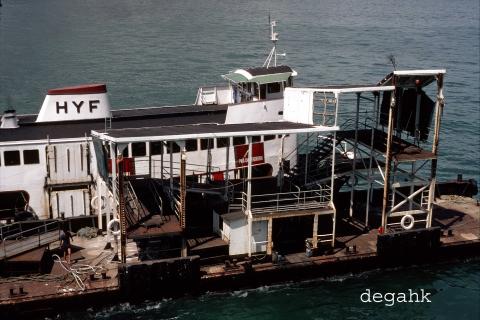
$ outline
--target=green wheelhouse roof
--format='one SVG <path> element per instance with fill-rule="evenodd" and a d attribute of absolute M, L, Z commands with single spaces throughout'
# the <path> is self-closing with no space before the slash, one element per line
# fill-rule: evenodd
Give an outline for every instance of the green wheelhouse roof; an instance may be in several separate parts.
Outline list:
<path fill-rule="evenodd" d="M 260 84 L 275 83 L 285 81 L 287 81 L 289 77 L 298 75 L 294 70 L 287 66 L 267 67 L 243 69 L 238 69 L 227 74 L 222 76 L 226 80 L 236 83 L 256 83 Z"/>

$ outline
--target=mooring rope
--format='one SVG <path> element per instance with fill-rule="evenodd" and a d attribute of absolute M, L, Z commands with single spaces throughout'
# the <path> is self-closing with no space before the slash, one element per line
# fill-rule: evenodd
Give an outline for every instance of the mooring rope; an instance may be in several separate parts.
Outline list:
<path fill-rule="evenodd" d="M 100 271 L 104 270 L 103 266 L 94 266 L 86 264 L 76 264 L 71 266 L 65 265 L 61 259 L 57 254 L 53 254 L 52 257 L 56 263 L 59 263 L 62 268 L 69 274 L 71 274 L 80 290 L 85 290 L 86 286 L 83 280 L 82 281 L 82 276 L 90 274 L 96 274 Z"/>

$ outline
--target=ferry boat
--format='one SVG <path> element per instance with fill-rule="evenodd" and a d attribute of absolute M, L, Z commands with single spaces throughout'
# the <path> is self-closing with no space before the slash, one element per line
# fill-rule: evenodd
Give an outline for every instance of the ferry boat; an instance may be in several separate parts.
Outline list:
<path fill-rule="evenodd" d="M 277 66 L 275 22 L 271 22 L 271 39 L 275 44 L 262 67 L 238 69 L 224 75 L 227 85 L 220 87 L 200 87 L 193 105 L 113 110 L 110 105 L 105 84 L 90 84 L 49 90 L 38 114 L 18 115 L 12 109 L 3 114 L 0 127 L 0 219 L 6 223 L 31 219 L 49 220 L 60 219 L 73 223 L 87 219 L 102 230 L 120 220 L 123 262 L 127 232 L 144 250 L 143 259 L 172 256 L 193 254 L 198 239 L 218 237 L 222 254 L 233 256 L 250 255 L 266 252 L 270 256 L 274 249 L 305 246 L 315 249 L 322 244 L 334 247 L 338 209 L 348 212 L 349 218 L 358 220 L 363 228 L 370 228 L 372 219 L 381 216 L 381 232 L 398 228 L 409 229 L 416 225 L 431 226 L 440 120 L 443 106 L 443 70 L 394 71 L 376 84 L 336 86 L 294 87 L 295 70 L 288 66 Z M 423 88 L 437 82 L 436 102 L 430 99 Z M 428 163 L 432 166 L 429 178 L 420 177 L 419 169 Z M 342 187 L 349 197 L 335 203 L 335 196 Z M 429 128 L 434 114 L 433 139 L 429 139 Z M 153 256 L 148 252 L 155 244 L 161 245 Z M 350 114 L 350 119 L 341 119 L 341 112 Z M 374 199 L 379 193 L 383 190 L 383 200 Z M 340 99 L 348 106 L 341 109 Z M 424 142 L 431 147 L 431 151 L 423 147 Z M 10 256 L 4 247 L 3 257 Z"/>
<path fill-rule="evenodd" d="M 169 107 L 157 107 L 113 110 L 110 106 L 106 84 L 91 84 L 49 90 L 38 114 L 17 115 L 14 109 L 5 111 L 1 119 L 0 144 L 0 190 L 3 204 L 0 213 L 0 220 L 19 220 L 36 217 L 40 219 L 67 218 L 94 214 L 96 209 L 91 204 L 96 195 L 94 184 L 98 175 L 95 163 L 96 156 L 91 137 L 91 130 L 101 131 L 118 128 L 139 128 L 157 126 L 176 126 L 203 123 L 234 124 L 277 121 L 282 118 L 284 89 L 292 85 L 296 72 L 288 66 L 271 66 L 268 59 L 263 67 L 238 69 L 223 76 L 227 83 L 224 87 L 200 87 L 194 104 Z M 161 154 L 174 153 L 174 162 L 178 164 L 180 148 L 177 144 L 172 144 L 172 150 L 167 146 L 155 142 L 149 143 L 130 143 L 123 153 L 126 158 L 131 159 L 131 173 L 138 175 L 159 172 L 160 168 L 156 166 Z M 214 159 L 218 159 L 216 153 L 225 148 L 227 141 L 223 139 L 211 140 L 191 140 L 184 141 L 188 156 L 196 159 L 197 167 L 193 164 L 189 170 L 200 173 L 205 165 L 208 149 Z M 276 156 L 279 138 L 276 134 L 255 138 L 255 142 L 261 142 L 262 149 L 256 157 L 265 157 L 261 162 L 270 163 L 276 172 L 278 167 Z M 234 155 L 234 146 L 245 144 L 245 139 L 239 137 L 230 142 L 230 154 Z M 285 144 L 288 149 L 295 145 L 294 137 L 285 137 Z M 213 162 L 209 165 L 213 168 L 222 168 L 225 164 Z M 146 165 L 148 158 L 152 161 L 150 168 Z"/>

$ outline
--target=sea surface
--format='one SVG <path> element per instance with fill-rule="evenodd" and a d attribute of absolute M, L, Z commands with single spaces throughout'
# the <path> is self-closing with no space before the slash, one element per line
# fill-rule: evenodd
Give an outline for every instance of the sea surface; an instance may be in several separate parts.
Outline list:
<path fill-rule="evenodd" d="M 466 178 L 480 179 L 480 66 L 480 7 L 479 0 L 368 0 L 285 0 L 281 1 L 211 0 L 1 0 L 0 11 L 0 109 L 15 108 L 18 113 L 37 113 L 49 88 L 97 82 L 107 83 L 112 105 L 117 108 L 188 104 L 194 102 L 197 86 L 222 83 L 220 75 L 237 68 L 261 65 L 270 48 L 268 21 L 269 16 L 278 21 L 279 51 L 288 53 L 279 62 L 294 67 L 299 74 L 295 85 L 346 84 L 371 84 L 377 82 L 393 69 L 387 56 L 394 55 L 398 69 L 433 68 L 446 68 L 445 89 L 446 105 L 443 117 L 440 145 L 439 178 L 454 179 L 459 172 Z M 480 319 L 480 271 L 478 261 L 432 267 L 381 271 L 296 284 L 289 284 L 244 291 L 165 301 L 155 301 L 136 306 L 122 304 L 103 310 L 91 310 L 83 313 L 62 315 L 69 318 L 226 319 L 417 319 Z M 410 288 L 435 290 L 431 304 L 402 304 L 389 307 L 374 303 L 366 304 L 360 302 L 360 295 L 368 287 L 380 292 L 401 291 Z"/>

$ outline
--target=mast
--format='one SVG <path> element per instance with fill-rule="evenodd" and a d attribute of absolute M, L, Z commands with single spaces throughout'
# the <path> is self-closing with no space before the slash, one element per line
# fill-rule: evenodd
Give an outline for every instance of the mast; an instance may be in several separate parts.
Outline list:
<path fill-rule="evenodd" d="M 275 20 L 272 21 L 271 22 L 269 18 L 270 28 L 270 39 L 273 43 L 273 47 L 271 50 L 264 63 L 263 66 L 264 67 L 268 68 L 272 61 L 272 57 L 273 59 L 273 66 L 277 66 L 277 55 L 285 56 L 285 53 L 281 54 L 277 54 L 276 49 L 276 43 L 278 40 L 278 34 L 279 33 L 275 32 L 276 22 Z"/>

